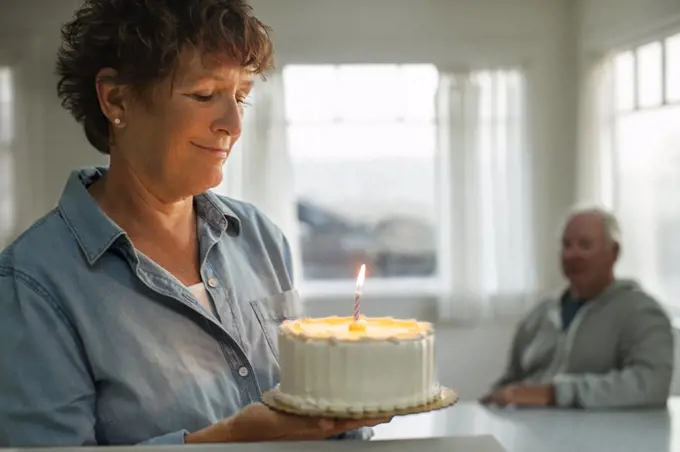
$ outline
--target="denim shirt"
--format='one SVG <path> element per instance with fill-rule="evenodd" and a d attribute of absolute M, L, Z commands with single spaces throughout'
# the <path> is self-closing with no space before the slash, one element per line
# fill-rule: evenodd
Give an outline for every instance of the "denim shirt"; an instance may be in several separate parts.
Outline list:
<path fill-rule="evenodd" d="M 38 221 L 0 255 L 0 447 L 138 444 L 183 444 L 186 432 L 199 430 L 235 413 L 278 383 L 277 329 L 282 320 L 300 316 L 301 304 L 292 282 L 290 252 L 282 232 L 254 207 L 210 192 L 194 197 L 200 247 L 200 275 L 217 312 L 215 317 L 201 306 L 184 284 L 135 249 L 125 232 L 101 211 L 86 188 L 107 170 L 92 168 L 71 174 L 57 208 Z M 343 436 L 368 439 L 370 428 Z"/>

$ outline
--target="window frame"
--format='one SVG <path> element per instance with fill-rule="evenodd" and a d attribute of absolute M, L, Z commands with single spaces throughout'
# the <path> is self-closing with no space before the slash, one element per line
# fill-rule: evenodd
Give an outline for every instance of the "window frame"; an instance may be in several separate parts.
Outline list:
<path fill-rule="evenodd" d="M 680 28 L 672 31 L 651 39 L 635 43 L 631 45 L 620 47 L 610 52 L 608 58 L 613 63 L 617 56 L 630 52 L 633 58 L 633 78 L 632 82 L 633 96 L 633 104 L 631 109 L 619 110 L 615 107 L 613 116 L 618 117 L 636 113 L 642 111 L 657 109 L 680 104 L 680 98 L 677 100 L 668 100 L 667 61 L 667 43 L 670 38 L 680 38 Z M 661 92 L 661 100 L 659 105 L 649 106 L 640 106 L 639 99 L 640 95 L 638 87 L 639 80 L 638 61 L 640 48 L 659 42 L 661 46 L 661 70 L 660 74 Z M 613 79 L 613 83 L 615 87 L 618 80 L 614 64 Z"/>

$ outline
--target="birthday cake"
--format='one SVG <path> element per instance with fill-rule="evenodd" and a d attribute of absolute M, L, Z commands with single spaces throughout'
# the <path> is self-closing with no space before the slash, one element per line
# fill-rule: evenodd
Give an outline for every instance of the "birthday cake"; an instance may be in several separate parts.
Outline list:
<path fill-rule="evenodd" d="M 361 317 L 358 321 L 351 317 L 329 317 L 325 318 L 309 318 L 285 321 L 279 329 L 280 383 L 276 392 L 277 399 L 283 403 L 301 410 L 323 410 L 339 412 L 387 412 L 421 406 L 430 403 L 440 395 L 440 388 L 436 380 L 434 360 L 434 329 L 430 323 L 390 318 L 371 318 Z"/>

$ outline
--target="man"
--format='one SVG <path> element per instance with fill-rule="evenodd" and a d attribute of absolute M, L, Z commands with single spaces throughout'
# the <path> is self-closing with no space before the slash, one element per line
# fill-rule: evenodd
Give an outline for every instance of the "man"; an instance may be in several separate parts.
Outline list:
<path fill-rule="evenodd" d="M 507 370 L 495 385 L 491 393 L 482 398 L 481 402 L 500 405 L 577 407 L 582 408 L 611 408 L 664 406 L 668 397 L 673 368 L 674 348 L 671 324 L 663 309 L 633 281 L 615 279 L 614 267 L 620 252 L 620 233 L 617 219 L 609 213 L 598 209 L 578 210 L 570 216 L 563 231 L 561 259 L 563 272 L 570 285 L 559 297 L 543 301 L 520 323 L 514 338 Z"/>

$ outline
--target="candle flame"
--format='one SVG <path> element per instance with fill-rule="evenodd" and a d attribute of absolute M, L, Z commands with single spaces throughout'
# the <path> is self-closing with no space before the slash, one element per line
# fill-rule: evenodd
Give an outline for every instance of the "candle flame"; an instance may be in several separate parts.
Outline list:
<path fill-rule="evenodd" d="M 365 280 L 365 276 L 366 268 L 365 264 L 362 264 L 358 276 L 357 281 L 356 292 L 360 294 Z"/>

